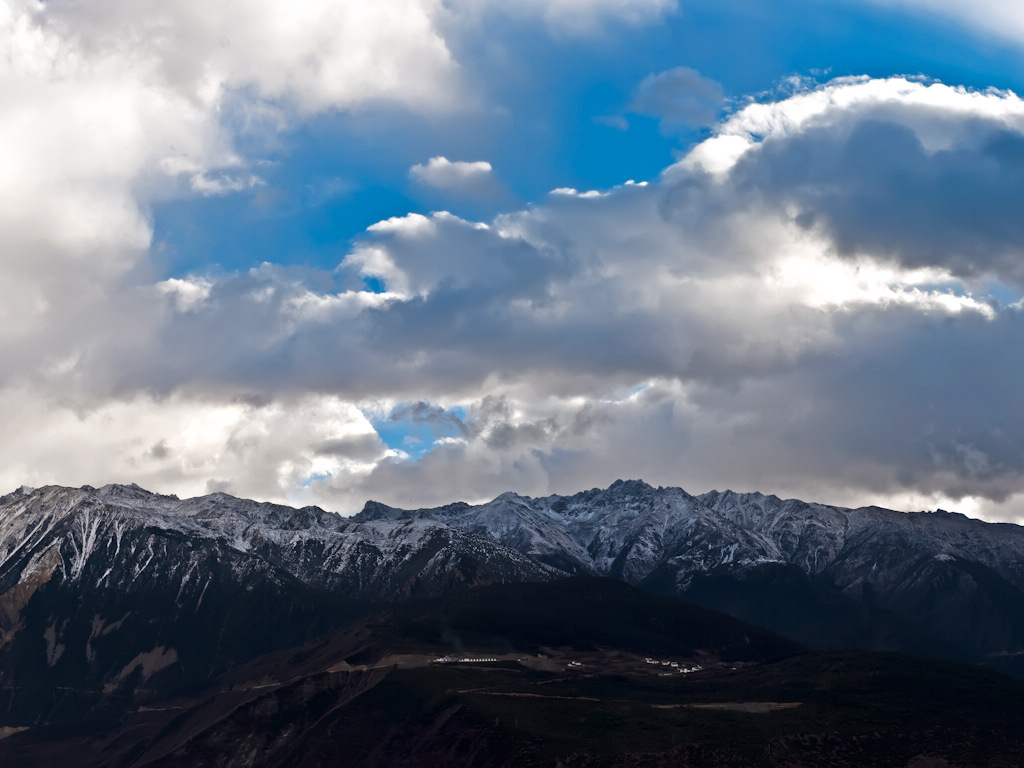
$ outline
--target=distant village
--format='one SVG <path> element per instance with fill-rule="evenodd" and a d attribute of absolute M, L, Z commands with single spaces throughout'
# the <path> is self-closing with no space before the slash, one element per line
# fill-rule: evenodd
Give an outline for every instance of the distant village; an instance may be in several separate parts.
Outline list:
<path fill-rule="evenodd" d="M 667 676 L 674 674 L 689 674 L 701 671 L 705 668 L 699 664 L 691 666 L 681 665 L 679 661 L 667 660 L 661 660 L 647 656 L 644 660 L 647 665 L 666 668 L 662 675 Z M 439 664 L 459 664 L 492 663 L 513 660 L 508 658 L 464 656 L 454 655 L 445 655 L 434 659 L 430 663 Z M 566 669 L 573 670 L 581 670 L 586 666 L 583 662 L 571 660 L 566 663 Z M 548 658 L 543 654 L 538 654 L 538 658 Z M 514 659 L 523 662 L 525 658 Z"/>
<path fill-rule="evenodd" d="M 677 672 L 681 674 L 687 674 L 703 670 L 703 666 L 696 664 L 691 667 L 680 667 L 679 662 L 667 660 L 659 660 L 652 658 L 645 658 L 645 664 L 668 667 L 671 669 L 664 674 L 672 674 L 672 672 Z"/>

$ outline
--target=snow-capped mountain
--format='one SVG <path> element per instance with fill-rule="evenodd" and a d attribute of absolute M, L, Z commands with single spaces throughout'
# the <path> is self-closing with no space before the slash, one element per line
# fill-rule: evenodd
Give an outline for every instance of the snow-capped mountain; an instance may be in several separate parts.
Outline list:
<path fill-rule="evenodd" d="M 489 536 L 538 560 L 570 572 L 611 576 L 648 589 L 672 593 L 762 624 L 811 644 L 898 647 L 927 643 L 928 650 L 955 655 L 1018 654 L 1024 651 L 1024 527 L 1008 524 L 992 524 L 945 511 L 905 513 L 873 507 L 850 509 L 750 493 L 716 492 L 693 496 L 678 488 L 654 488 L 640 481 L 618 481 L 607 489 L 596 489 L 572 495 L 531 498 L 508 493 L 478 507 L 460 504 L 425 510 L 397 510 L 371 501 L 356 519 L 437 520 Z"/>
<path fill-rule="evenodd" d="M 92 587 L 115 586 L 128 592 L 143 590 L 154 580 L 171 579 L 183 589 L 204 583 L 202 551 L 216 552 L 218 558 L 231 562 L 234 575 L 241 583 L 256 573 L 282 573 L 312 588 L 335 591 L 351 598 L 392 599 L 444 591 L 452 583 L 483 583 L 547 578 L 550 571 L 517 551 L 448 523 L 421 518 L 392 522 L 358 522 L 311 506 L 300 509 L 239 499 L 221 493 L 185 500 L 150 493 L 136 486 L 109 485 L 99 489 L 47 487 L 34 492 L 24 489 L 0 498 L 0 589 L 15 579 L 20 583 L 33 574 L 58 575 L 65 583 L 88 582 Z M 183 546 L 191 552 L 185 557 L 169 557 L 170 552 Z"/>
<path fill-rule="evenodd" d="M 958 558 L 984 564 L 1016 587 L 1024 589 L 1024 527 L 1008 524 L 992 524 L 947 512 L 904 513 L 873 507 L 850 509 L 778 498 L 757 493 L 711 492 L 695 497 L 678 488 L 655 488 L 635 479 L 569 496 L 532 498 L 507 493 L 484 505 L 454 504 L 433 509 L 401 510 L 370 501 L 355 520 L 437 520 L 487 535 L 539 560 L 572 563 L 576 569 L 640 583 L 656 569 L 667 564 L 677 573 L 677 582 L 684 590 L 688 577 L 724 566 L 746 566 L 770 562 L 792 564 L 811 574 L 828 573 L 843 589 L 854 591 L 868 584 L 884 589 L 905 582 L 908 572 L 923 556 L 944 563 Z"/>
<path fill-rule="evenodd" d="M 593 490 L 567 497 L 555 496 L 533 499 L 509 492 L 482 506 L 453 505 L 427 510 L 396 510 L 370 501 L 355 520 L 387 518 L 393 520 L 426 519 L 441 521 L 492 537 L 501 543 L 568 572 L 611 576 L 638 585 L 665 561 L 672 560 L 680 574 L 704 572 L 727 563 L 751 563 L 780 559 L 780 552 L 767 537 L 722 518 L 682 489 L 654 489 L 639 481 L 618 482 L 605 491 Z"/>
<path fill-rule="evenodd" d="M 298 509 L 238 499 L 222 494 L 187 500 L 153 494 L 134 486 L 109 485 L 104 487 L 21 489 L 0 499 L 0 706 L 59 716 L 61 711 L 83 711 L 106 695 L 136 695 L 150 685 L 201 680 L 233 663 L 267 652 L 302 643 L 319 633 L 350 620 L 362 604 L 438 594 L 476 584 L 548 579 L 553 571 L 517 551 L 447 523 L 423 519 L 359 523 L 312 507 Z"/>

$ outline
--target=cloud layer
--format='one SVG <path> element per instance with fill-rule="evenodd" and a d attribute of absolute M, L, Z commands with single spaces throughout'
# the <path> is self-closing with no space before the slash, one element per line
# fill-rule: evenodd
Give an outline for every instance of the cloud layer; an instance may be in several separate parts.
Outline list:
<path fill-rule="evenodd" d="M 372 225 L 327 271 L 267 264 L 227 274 L 160 275 L 152 249 L 151 205 L 168 198 L 231 194 L 260 186 L 260 170 L 239 144 L 324 112 L 388 107 L 428 115 L 467 108 L 474 100 L 452 41 L 479 22 L 469 5 L 415 0 L 384 6 L 310 2 L 288 15 L 267 4 L 169 2 L 161 6 L 0 0 L 0 134 L 0 222 L 5 238 L 0 295 L 0 484 L 135 482 L 163 491 L 198 494 L 210 489 L 352 510 L 370 496 L 401 505 L 482 499 L 510 489 L 526 493 L 569 492 L 629 475 L 700 491 L 729 485 L 850 503 L 951 504 L 989 516 L 1012 516 L 1024 483 L 1024 446 L 1010 425 L 1018 423 L 1024 366 L 1013 350 L 1022 333 L 1021 166 L 1024 161 L 1024 102 L 1010 92 L 974 91 L 904 78 L 840 80 L 738 108 L 657 180 L 580 193 L 566 188 L 524 208 L 476 223 L 445 212 L 394 217 Z M 533 14 L 558 35 L 595 35 L 611 19 L 644 24 L 673 10 L 673 2 L 579 2 L 490 6 L 488 13 Z M 691 70 L 679 67 L 640 83 L 633 109 L 673 121 L 712 121 L 722 92 Z M 413 182 L 454 194 L 496 183 L 489 161 L 452 161 L 439 155 L 409 170 Z"/>

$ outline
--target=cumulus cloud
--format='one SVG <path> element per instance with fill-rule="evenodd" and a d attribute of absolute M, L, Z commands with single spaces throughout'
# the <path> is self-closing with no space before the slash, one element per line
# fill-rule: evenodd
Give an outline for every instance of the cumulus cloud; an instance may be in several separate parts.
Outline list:
<path fill-rule="evenodd" d="M 410 178 L 421 184 L 441 190 L 465 194 L 486 193 L 497 186 L 491 164 L 486 161 L 451 161 L 442 156 L 435 156 L 425 164 L 416 164 L 411 167 L 409 173 Z"/>
<path fill-rule="evenodd" d="M 106 0 L 82 4 L 68 0 L 56 0 L 30 13 L 31 23 L 52 33 L 90 58 L 99 50 L 110 50 L 148 68 L 159 86 L 207 104 L 223 97 L 225 90 L 251 88 L 264 99 L 283 99 L 305 110 L 316 111 L 334 107 L 346 108 L 383 98 L 426 110 L 450 106 L 457 67 L 436 25 L 441 6 L 430 0 L 399 0 L 381 5 L 313 0 L 284 7 L 269 0 L 250 2 L 231 0 L 218 4 L 216 11 L 198 0 L 173 0 L 160 4 L 158 13 L 148 4 L 127 4 Z M 36 6 L 23 0 L 7 0 L 28 10 Z"/>
<path fill-rule="evenodd" d="M 238 130 L 275 130 L 313 113 L 387 104 L 426 113 L 462 108 L 470 98 L 443 32 L 458 36 L 460 27 L 437 0 L 403 0 L 380 4 L 313 0 L 285 7 L 268 0 L 220 2 L 215 11 L 199 0 L 169 0 L 157 6 L 147 3 L 4 0 L 0 4 L 0 97 L 0 128 L 5 138 L 0 151 L 0 223 L 5 233 L 5 270 L 18 317 L 65 299 L 39 283 L 39 265 L 52 264 L 53 275 L 76 263 L 88 262 L 89 270 L 73 269 L 68 282 L 105 281 L 136 266 L 151 242 L 148 202 L 174 193 L 167 183 L 184 178 L 190 192 L 216 195 L 243 191 L 263 183 L 234 148 Z M 629 3 L 600 12 L 631 14 Z"/>
<path fill-rule="evenodd" d="M 1022 232 L 1011 201 L 1020 197 L 1020 168 L 1024 158 L 1024 102 L 1011 92 L 981 92 L 902 79 L 845 79 L 778 103 L 751 105 L 727 120 L 716 137 L 704 143 L 679 165 L 729 173 L 729 183 L 737 197 L 748 196 L 747 204 L 772 203 L 802 227 L 824 232 L 840 254 L 855 258 L 866 254 L 895 261 L 908 268 L 938 267 L 959 278 L 986 276 L 1014 282 L 1021 281 Z"/>
<path fill-rule="evenodd" d="M 286 6 L 266 0 L 221 2 L 215 9 L 199 0 L 168 0 L 157 5 L 148 3 L 0 0 L 0 134 L 0 224 L 5 240 L 0 297 L 0 334 L 15 337 L 44 316 L 53 327 L 62 322 L 54 313 L 82 314 L 89 299 L 103 296 L 109 286 L 141 267 L 145 271 L 151 238 L 150 202 L 178 194 L 220 195 L 244 192 L 263 183 L 236 148 L 240 132 L 274 132 L 316 113 L 388 105 L 428 114 L 461 109 L 473 101 L 446 37 L 468 34 L 456 9 L 434 0 L 402 0 L 376 4 L 314 0 Z M 517 10 L 536 16 L 569 4 L 579 16 L 654 18 L 642 8 L 668 6 L 656 0 L 573 2 Z"/>
<path fill-rule="evenodd" d="M 0 227 L 5 235 L 0 271 L 0 340 L 10 341 L 0 378 L 36 366 L 64 368 L 101 339 L 152 331 L 124 289 L 150 272 L 151 202 L 176 195 L 234 195 L 264 183 L 235 148 L 239 126 L 253 126 L 270 114 L 275 125 L 313 112 L 385 102 L 425 112 L 452 108 L 460 102 L 459 70 L 435 26 L 440 6 L 416 0 L 381 5 L 311 2 L 286 9 L 274 3 L 221 3 L 213 13 L 208 5 L 190 0 L 173 0 L 159 5 L 95 2 L 1 0 L 0 11 L 0 134 Z"/>

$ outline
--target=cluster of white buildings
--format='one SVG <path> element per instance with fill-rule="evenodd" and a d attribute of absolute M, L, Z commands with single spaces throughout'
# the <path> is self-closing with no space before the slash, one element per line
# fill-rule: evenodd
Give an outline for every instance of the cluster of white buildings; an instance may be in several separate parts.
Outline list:
<path fill-rule="evenodd" d="M 691 667 L 680 667 L 679 662 L 667 660 L 660 660 L 648 657 L 644 659 L 646 663 L 652 665 L 670 667 L 670 672 L 675 671 L 683 674 L 687 674 L 703 670 L 702 665 L 696 664 Z"/>
<path fill-rule="evenodd" d="M 447 656 L 448 655 L 434 659 L 432 663 L 472 663 L 495 662 L 500 660 L 496 658 L 479 658 L 459 657 Z"/>

